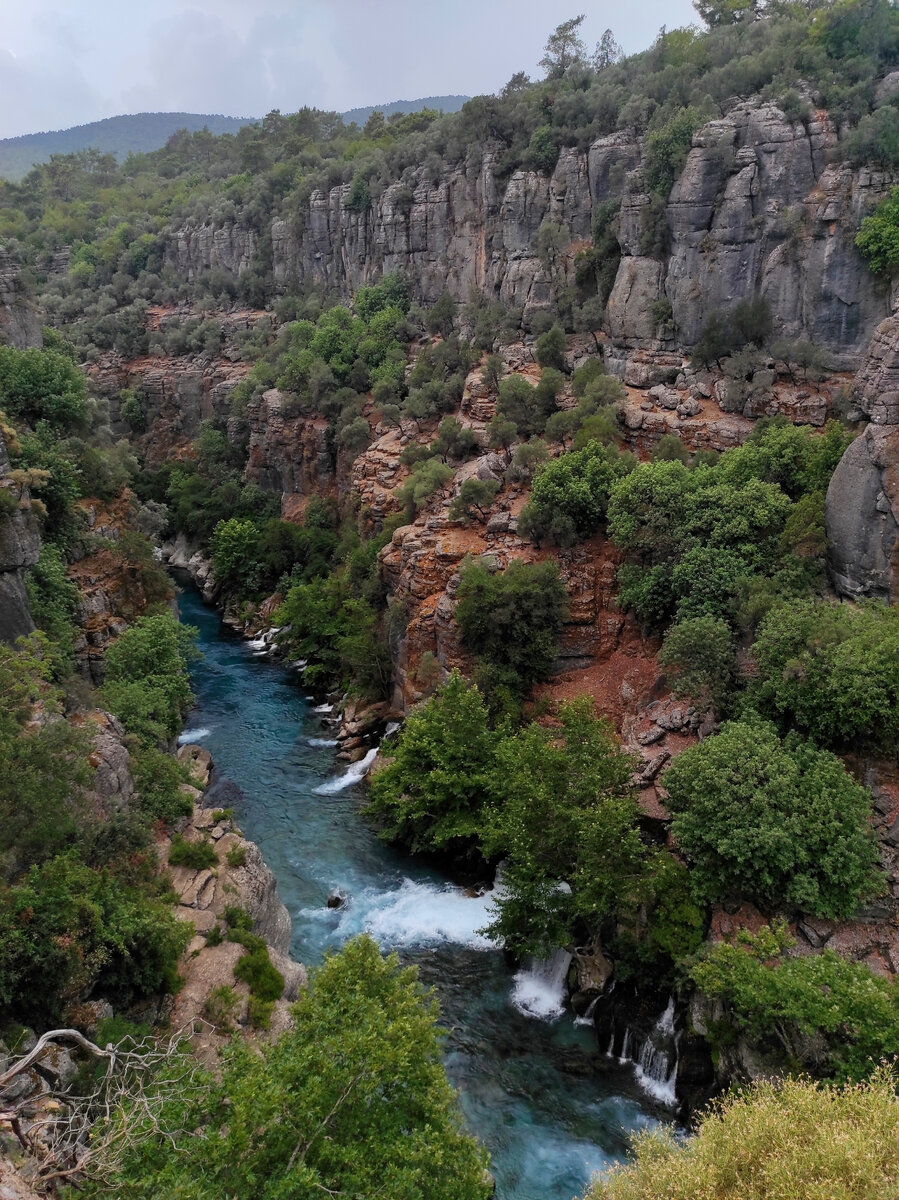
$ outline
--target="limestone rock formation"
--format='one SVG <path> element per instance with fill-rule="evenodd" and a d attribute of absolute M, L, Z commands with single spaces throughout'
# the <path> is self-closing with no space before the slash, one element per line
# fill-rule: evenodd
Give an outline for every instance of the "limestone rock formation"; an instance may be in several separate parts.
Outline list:
<path fill-rule="evenodd" d="M 42 344 L 41 326 L 36 312 L 28 300 L 19 270 L 4 248 L 0 247 L 0 344 L 7 344 L 19 349 Z"/>
<path fill-rule="evenodd" d="M 780 335 L 811 339 L 851 365 L 889 309 L 853 244 L 860 221 L 895 182 L 891 174 L 826 161 L 837 137 L 826 113 L 818 111 L 807 124 L 790 121 L 776 105 L 756 99 L 736 101 L 728 114 L 697 131 L 684 169 L 660 214 L 650 203 L 642 167 L 644 147 L 636 135 L 620 132 L 598 139 L 586 152 L 564 149 L 552 175 L 519 169 L 507 181 L 497 178 L 494 153 L 486 151 L 479 162 L 447 168 L 436 181 L 420 173 L 416 185 L 390 184 L 368 212 L 347 209 L 348 185 L 312 193 L 305 212 L 270 223 L 271 257 L 256 258 L 266 240 L 240 219 L 214 229 L 210 223 L 187 226 L 170 234 L 165 261 L 190 278 L 213 268 L 239 275 L 253 268 L 271 272 L 277 288 L 313 281 L 346 294 L 392 270 L 404 271 L 421 300 L 432 303 L 446 287 L 461 302 L 473 286 L 530 316 L 550 304 L 554 285 L 572 283 L 576 253 L 590 244 L 593 216 L 602 202 L 621 198 L 619 240 L 623 255 L 607 309 L 613 359 L 638 349 L 659 354 L 694 343 L 706 318 L 759 291 L 771 301 Z M 567 228 L 572 242 L 553 263 L 536 252 L 537 232 L 546 220 Z M 658 330 L 651 306 L 660 299 L 670 302 L 675 335 Z M 668 248 L 652 258 L 645 249 L 652 242 Z M 651 238 L 651 222 L 660 221 L 662 238 Z"/>
<path fill-rule="evenodd" d="M 17 638 L 33 632 L 34 625 L 29 608 L 24 578 L 24 570 L 38 561 L 40 554 L 40 537 L 36 518 L 29 505 L 27 497 L 23 495 L 14 511 L 10 513 L 0 512 L 0 641 L 14 643 Z M 7 489 L 7 494 L 18 496 L 18 490 L 9 479 L 10 464 L 5 441 L 0 433 L 0 489 Z"/>
<path fill-rule="evenodd" d="M 866 596 L 891 600 L 894 586 L 894 550 L 899 532 L 899 427 L 871 425 L 849 446 L 832 477 L 827 494 L 827 528 L 830 575 L 839 593 L 852 598 Z"/>

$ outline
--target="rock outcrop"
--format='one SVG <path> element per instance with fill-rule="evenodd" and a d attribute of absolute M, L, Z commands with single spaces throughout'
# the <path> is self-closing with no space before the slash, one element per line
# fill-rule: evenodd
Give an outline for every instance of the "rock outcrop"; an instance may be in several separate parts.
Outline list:
<path fill-rule="evenodd" d="M 19 637 L 31 633 L 35 627 L 30 612 L 24 576 L 25 569 L 38 561 L 40 554 L 40 537 L 36 518 L 31 508 L 27 493 L 10 479 L 10 463 L 5 442 L 0 432 L 0 500 L 16 505 L 10 513 L 0 507 L 0 641 L 12 644 Z"/>
<path fill-rule="evenodd" d="M 899 525 L 899 314 L 879 323 L 854 382 L 853 397 L 860 411 L 872 422 L 848 448 L 833 475 L 828 489 L 826 509 L 830 575 L 837 592 L 851 598 L 866 596 L 884 599 L 894 599 L 894 558 Z"/>
<path fill-rule="evenodd" d="M 42 345 L 41 325 L 36 311 L 29 301 L 19 270 L 4 248 L 0 247 L 0 344 L 7 344 L 19 349 Z"/>
<path fill-rule="evenodd" d="M 165 261 L 188 279 L 214 268 L 238 275 L 253 268 L 270 271 L 277 288 L 313 281 L 346 294 L 394 269 L 405 272 L 419 298 L 432 303 L 445 288 L 463 302 L 472 286 L 529 316 L 551 304 L 555 288 L 573 283 L 575 254 L 589 246 L 594 213 L 605 201 L 621 199 L 619 239 L 622 257 L 607 309 L 613 359 L 625 360 L 633 350 L 659 355 L 694 343 L 705 320 L 745 296 L 760 293 L 770 300 L 781 335 L 807 338 L 852 364 L 890 308 L 853 245 L 859 223 L 895 181 L 890 174 L 826 161 L 837 137 L 826 113 L 817 111 L 807 124 L 791 121 L 774 104 L 754 99 L 735 102 L 729 113 L 698 130 L 685 167 L 661 211 L 652 203 L 643 176 L 644 143 L 623 131 L 599 139 L 585 152 L 563 149 L 552 175 L 519 169 L 506 182 L 497 177 L 495 155 L 488 149 L 479 161 L 445 169 L 436 181 L 422 170 L 412 186 L 394 182 L 365 213 L 347 209 L 348 185 L 312 194 L 305 209 L 290 219 L 273 219 L 267 240 L 240 219 L 217 228 L 201 223 L 171 233 Z M 552 262 L 536 253 L 537 232 L 546 220 L 569 229 L 570 246 Z M 654 307 L 659 300 L 671 304 L 671 323 L 660 328 Z"/>
<path fill-rule="evenodd" d="M 894 562 L 896 542 L 899 535 L 899 427 L 871 425 L 849 446 L 831 478 L 826 505 L 829 569 L 834 586 L 840 594 L 851 598 L 872 597 L 890 600 L 894 594 Z"/>

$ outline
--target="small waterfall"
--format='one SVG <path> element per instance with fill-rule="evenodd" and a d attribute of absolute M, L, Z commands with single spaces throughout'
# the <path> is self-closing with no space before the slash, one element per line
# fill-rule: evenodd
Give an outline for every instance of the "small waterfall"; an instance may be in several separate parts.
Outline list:
<path fill-rule="evenodd" d="M 526 1015 L 544 1020 L 554 1020 L 563 1014 L 566 976 L 573 956 L 565 950 L 557 950 L 550 958 L 539 960 L 530 957 L 525 966 L 515 975 L 512 997 L 513 1004 Z"/>
<path fill-rule="evenodd" d="M 277 635 L 283 631 L 285 627 L 273 627 L 262 631 L 258 637 L 249 641 L 248 644 L 256 656 L 265 656 L 270 654 L 276 648 L 275 639 Z"/>
<path fill-rule="evenodd" d="M 575 1017 L 574 1024 L 579 1027 L 592 1027 L 594 1023 L 593 1016 L 600 996 L 595 996 L 590 1002 L 583 1015 Z"/>
<path fill-rule="evenodd" d="M 177 742 L 179 746 L 197 743 L 206 739 L 211 735 L 212 730 L 209 728 L 201 728 L 184 730 L 178 737 Z"/>
<path fill-rule="evenodd" d="M 625 1030 L 618 1060 L 623 1063 L 628 1061 L 634 1064 L 636 1078 L 643 1090 L 659 1103 L 672 1108 L 677 1106 L 676 1088 L 679 1034 L 675 1033 L 675 1010 L 673 994 L 669 999 L 665 1009 L 648 1035 L 643 1039 L 635 1056 L 629 1052 L 632 1031 L 629 1026 Z M 614 1030 L 607 1053 L 612 1057 L 614 1050 L 615 1034 Z"/>
<path fill-rule="evenodd" d="M 360 782 L 367 773 L 378 752 L 378 747 L 372 747 L 361 760 L 350 765 L 344 774 L 328 781 L 313 790 L 316 794 L 325 795 L 336 794 Z"/>

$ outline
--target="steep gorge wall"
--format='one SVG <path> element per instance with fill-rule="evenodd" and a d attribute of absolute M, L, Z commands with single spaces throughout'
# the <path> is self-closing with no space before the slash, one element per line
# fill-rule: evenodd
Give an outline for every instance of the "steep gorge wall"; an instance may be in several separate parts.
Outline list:
<path fill-rule="evenodd" d="M 462 301 L 473 287 L 530 315 L 551 303 L 554 285 L 573 281 L 575 252 L 590 244 L 594 212 L 605 200 L 621 198 L 619 241 L 623 255 L 606 310 L 612 361 L 623 375 L 628 354 L 635 349 L 663 352 L 693 345 L 705 321 L 743 297 L 760 292 L 770 300 L 781 334 L 808 338 L 851 366 L 891 307 L 888 289 L 878 288 L 853 245 L 858 226 L 895 181 L 890 174 L 828 161 L 837 140 L 826 114 L 818 111 L 807 125 L 789 121 L 774 104 L 753 100 L 737 102 L 726 117 L 709 123 L 696 133 L 686 165 L 670 194 L 664 212 L 666 252 L 656 258 L 641 252 L 651 199 L 645 182 L 643 142 L 624 131 L 597 140 L 586 153 L 563 149 L 552 176 L 520 170 L 505 181 L 497 176 L 495 153 L 485 152 L 476 168 L 447 168 L 438 181 L 420 177 L 413 188 L 394 182 L 364 214 L 347 210 L 348 185 L 312 195 L 305 210 L 270 223 L 270 258 L 262 261 L 281 291 L 311 281 L 348 293 L 394 269 L 406 273 L 421 299 L 432 303 L 445 288 Z M 185 227 L 171 234 L 165 260 L 189 278 L 214 267 L 238 276 L 256 265 L 265 239 L 239 221 L 214 228 L 210 223 Z M 557 264 L 547 264 L 536 254 L 536 235 L 544 220 L 568 225 L 572 242 Z M 651 308 L 658 299 L 670 302 L 675 332 L 661 330 Z"/>

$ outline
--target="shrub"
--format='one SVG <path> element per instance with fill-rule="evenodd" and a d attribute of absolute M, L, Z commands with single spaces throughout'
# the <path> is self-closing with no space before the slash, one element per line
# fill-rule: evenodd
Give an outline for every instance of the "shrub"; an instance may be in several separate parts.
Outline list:
<path fill-rule="evenodd" d="M 660 128 L 649 133 L 646 144 L 646 178 L 648 189 L 664 197 L 668 196 L 676 176 L 684 165 L 691 145 L 693 133 L 701 122 L 700 114 L 694 108 L 681 108 Z"/>
<path fill-rule="evenodd" d="M 211 991 L 204 1004 L 204 1014 L 211 1023 L 223 1031 L 230 1031 L 231 1023 L 240 1002 L 238 995 L 232 986 L 226 984 L 218 986 Z M 211 944 L 207 937 L 207 945 Z"/>
<path fill-rule="evenodd" d="M 540 402 L 535 388 L 521 375 L 510 375 L 503 379 L 499 386 L 499 397 L 497 405 L 497 414 L 509 422 L 513 423 L 518 434 L 525 438 L 542 431 L 546 420 L 546 413 Z"/>
<path fill-rule="evenodd" d="M 530 499 L 520 515 L 519 524 L 520 533 L 538 543 L 549 540 L 560 546 L 569 546 L 594 534 L 605 516 L 608 500 L 614 483 L 633 469 L 633 458 L 619 454 L 617 450 L 592 442 L 580 450 L 566 454 L 544 466 L 534 480 Z"/>
<path fill-rule="evenodd" d="M 776 606 L 762 622 L 751 652 L 762 676 L 751 692 L 761 710 L 786 726 L 795 727 L 822 744 L 835 748 L 866 746 L 893 752 L 899 738 L 899 612 L 883 604 L 847 605 L 818 600 L 805 600 Z"/>
<path fill-rule="evenodd" d="M 152 899 L 121 879 L 79 863 L 71 853 L 32 868 L 20 884 L 0 892 L 0 1012 L 52 1023 L 71 1000 L 96 992 L 120 1005 L 160 992 L 172 990 L 178 981 L 176 966 L 190 936 L 190 926 L 176 919 L 167 904 Z"/>
<path fill-rule="evenodd" d="M 140 618 L 111 645 L 106 655 L 107 675 L 101 694 L 104 701 L 122 721 L 127 731 L 135 734 L 147 744 L 174 737 L 193 699 L 187 671 L 188 658 L 194 654 L 193 643 L 195 629 L 181 625 L 170 612 Z"/>
<path fill-rule="evenodd" d="M 692 1200 L 709 1195 L 719 1200 L 770 1200 L 774 1195 L 811 1197 L 810 1186 L 822 1197 L 861 1200 L 895 1194 L 897 1184 L 895 1145 L 899 1111 L 895 1075 L 884 1067 L 865 1086 L 840 1088 L 806 1079 L 758 1082 L 748 1089 L 731 1093 L 703 1116 L 693 1137 L 684 1139 L 674 1132 L 654 1130 L 638 1134 L 634 1143 L 635 1161 L 598 1178 L 588 1189 L 585 1200 Z"/>
<path fill-rule="evenodd" d="M 168 857 L 169 866 L 183 866 L 197 871 L 218 865 L 218 858 L 213 846 L 207 842 L 190 842 L 183 839 L 177 832 L 172 839 Z"/>
<path fill-rule="evenodd" d="M 226 859 L 229 867 L 234 868 L 240 868 L 245 865 L 247 852 L 245 846 L 239 845 L 233 847 L 226 852 Z"/>
<path fill-rule="evenodd" d="M 899 267 L 899 187 L 895 187 L 886 199 L 882 202 L 874 213 L 863 220 L 855 242 L 873 272 L 887 274 Z"/>
<path fill-rule="evenodd" d="M 774 1042 L 788 1061 L 804 1062 L 813 1046 L 816 1068 L 843 1079 L 859 1080 L 869 1075 L 878 1063 L 899 1055 L 899 981 L 873 974 L 865 963 L 847 961 L 828 947 L 819 954 L 798 956 L 788 953 L 794 944 L 782 922 L 754 934 L 739 932 L 735 943 L 718 943 L 704 949 L 689 974 L 703 994 L 726 1005 L 726 1022 L 738 1031 L 745 1032 L 758 1044 Z M 826 1049 L 823 1061 L 816 1043 L 823 1039 Z"/>
<path fill-rule="evenodd" d="M 854 913 L 862 899 L 878 890 L 876 847 L 869 827 L 870 795 L 845 770 L 838 758 L 791 735 L 782 743 L 774 727 L 758 720 L 725 723 L 720 733 L 678 755 L 664 776 L 673 818 L 672 831 L 691 866 L 695 893 L 711 903 L 739 894 L 767 905 L 786 906 L 825 917 L 846 917 Z"/>
<path fill-rule="evenodd" d="M 545 368 L 553 368 L 559 371 L 565 371 L 566 365 L 565 357 L 567 349 L 567 340 L 563 328 L 558 324 L 554 324 L 551 328 L 537 338 L 535 345 L 535 351 L 538 364 Z"/>
<path fill-rule="evenodd" d="M 720 711 L 726 699 L 732 682 L 735 663 L 731 632 L 726 622 L 719 618 L 704 616 L 682 621 L 671 627 L 666 636 L 658 659 L 672 677 L 672 689 L 677 696 L 689 696 L 701 708 L 713 707 Z"/>
<path fill-rule="evenodd" d="M 151 746 L 142 746 L 132 755 L 131 768 L 136 790 L 136 801 L 140 811 L 154 821 L 158 820 L 169 826 L 180 817 L 190 815 L 193 808 L 192 800 L 180 790 L 185 780 L 185 771 L 172 755 Z"/>
<path fill-rule="evenodd" d="M 252 996 L 265 1003 L 270 1003 L 280 998 L 283 993 L 285 981 L 283 976 L 271 963 L 267 948 L 264 942 L 260 947 L 251 949 L 238 960 L 234 968 L 235 977 L 248 985 Z"/>
<path fill-rule="evenodd" d="M 494 480 L 485 481 L 475 477 L 471 477 L 463 482 L 458 495 L 449 506 L 448 514 L 450 519 L 466 522 L 472 515 L 472 509 L 478 514 L 478 519 L 482 522 L 486 521 L 489 508 L 499 488 L 499 484 Z"/>
<path fill-rule="evenodd" d="M 513 669 L 524 691 L 547 674 L 556 656 L 557 643 L 567 612 L 567 594 L 556 563 L 552 560 L 530 566 L 516 559 L 505 571 L 492 574 L 482 563 L 470 562 L 462 570 L 455 615 L 466 648 L 489 663 Z"/>

